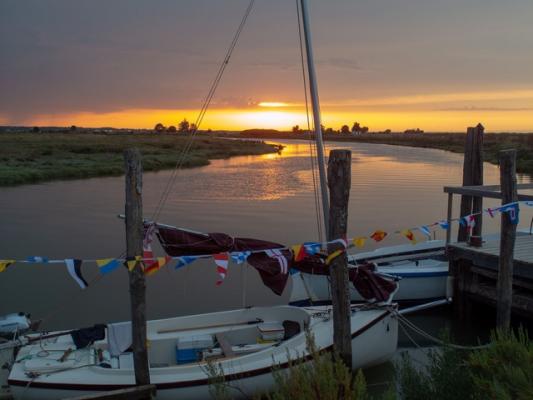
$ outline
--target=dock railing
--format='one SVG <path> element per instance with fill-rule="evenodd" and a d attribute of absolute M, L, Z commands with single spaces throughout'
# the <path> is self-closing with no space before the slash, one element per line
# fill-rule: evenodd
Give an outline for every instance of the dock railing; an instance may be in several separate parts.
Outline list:
<path fill-rule="evenodd" d="M 478 186 L 444 186 L 444 192 L 448 194 L 447 219 L 446 246 L 451 242 L 451 238 L 453 215 L 453 195 L 455 194 L 463 196 L 467 196 L 480 199 L 485 198 L 502 199 L 501 185 L 482 185 Z M 533 195 L 518 192 L 518 201 L 533 201 Z M 517 191 L 524 190 L 533 189 L 533 183 L 528 184 L 517 184 Z M 477 216 L 481 219 L 483 214 Z M 460 215 L 462 218 L 464 215 Z"/>

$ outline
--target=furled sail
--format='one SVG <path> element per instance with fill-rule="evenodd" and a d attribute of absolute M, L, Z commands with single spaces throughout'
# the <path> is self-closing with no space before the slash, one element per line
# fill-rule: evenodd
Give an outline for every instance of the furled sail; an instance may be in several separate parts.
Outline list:
<path fill-rule="evenodd" d="M 223 233 L 199 233 L 177 228 L 158 226 L 156 232 L 159 240 L 166 253 L 171 257 L 188 256 L 211 255 L 226 252 L 230 253 L 241 252 L 252 252 L 247 258 L 247 262 L 258 271 L 264 284 L 278 295 L 282 294 L 287 282 L 289 269 L 294 269 L 304 273 L 322 275 L 329 275 L 329 267 L 326 263 L 327 254 L 317 254 L 309 255 L 299 261 L 295 261 L 291 250 L 279 243 L 249 238 L 235 238 Z M 389 279 L 376 274 L 375 264 L 365 264 L 349 270 L 349 279 L 361 295 L 367 300 L 382 301 L 387 301 L 396 289 L 397 283 Z"/>

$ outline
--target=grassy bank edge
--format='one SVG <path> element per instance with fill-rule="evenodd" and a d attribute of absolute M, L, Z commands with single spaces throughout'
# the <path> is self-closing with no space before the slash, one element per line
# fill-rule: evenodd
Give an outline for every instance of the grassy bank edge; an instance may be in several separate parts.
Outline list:
<path fill-rule="evenodd" d="M 356 136 L 337 134 L 324 134 L 324 140 L 331 142 L 346 142 L 382 144 L 401 146 L 427 148 L 442 150 L 463 154 L 466 135 L 462 133 L 432 133 L 416 134 L 394 133 L 369 133 Z M 533 133 L 514 134 L 510 133 L 490 133 L 484 135 L 484 157 L 486 162 L 498 165 L 499 151 L 513 148 L 517 150 L 517 172 L 527 174 L 533 177 Z M 309 136 L 303 133 L 277 132 L 269 130 L 250 130 L 234 135 L 234 137 L 275 140 L 290 139 L 308 140 Z"/>

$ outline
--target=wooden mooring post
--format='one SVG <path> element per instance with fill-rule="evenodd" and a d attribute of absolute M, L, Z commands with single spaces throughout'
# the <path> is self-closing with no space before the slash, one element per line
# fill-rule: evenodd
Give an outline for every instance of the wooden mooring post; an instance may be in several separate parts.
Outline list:
<path fill-rule="evenodd" d="M 471 127 L 467 128 L 467 133 L 465 145 L 463 169 L 463 186 L 483 185 L 483 138 L 484 128 L 480 123 L 475 127 Z M 482 211 L 482 197 L 475 197 L 465 195 L 461 196 L 460 215 L 461 217 Z M 469 232 L 466 226 L 459 225 L 457 242 L 466 242 L 469 238 Z M 482 214 L 475 217 L 475 225 L 471 233 L 472 236 L 480 236 L 482 231 Z"/>
<path fill-rule="evenodd" d="M 126 253 L 127 259 L 131 260 L 143 254 L 143 233 L 144 229 L 143 222 L 142 199 L 142 176 L 143 172 L 140 152 L 136 149 L 129 149 L 124 152 L 125 166 L 125 180 L 126 192 L 125 215 L 126 239 L 127 249 Z M 146 306 L 145 293 L 145 279 L 142 265 L 139 261 L 129 273 L 132 328 L 132 344 L 136 385 L 150 385 L 149 369 L 147 351 Z"/>
<path fill-rule="evenodd" d="M 497 325 L 499 328 L 508 329 L 510 325 L 512 301 L 513 283 L 513 271 L 514 251 L 516 236 L 516 225 L 511 222 L 510 212 L 501 212 L 500 250 L 497 287 Z M 506 204 L 518 201 L 516 173 L 516 150 L 506 150 L 500 152 L 500 179 L 502 199 L 502 204 Z"/>
<path fill-rule="evenodd" d="M 332 260 L 330 265 L 331 293 L 333 312 L 333 336 L 335 349 L 347 367 L 351 370 L 352 366 L 351 331 L 351 314 L 347 259 L 343 244 L 333 243 L 328 245 L 328 254 L 341 250 L 340 254 Z M 346 238 L 347 230 L 348 205 L 351 182 L 351 152 L 347 150 L 331 150 L 329 157 L 327 174 L 330 199 L 328 241 L 341 238 Z"/>

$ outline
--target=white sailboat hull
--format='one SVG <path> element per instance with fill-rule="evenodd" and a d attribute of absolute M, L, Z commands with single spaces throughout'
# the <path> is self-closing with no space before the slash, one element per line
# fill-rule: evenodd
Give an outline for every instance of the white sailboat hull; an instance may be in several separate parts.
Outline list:
<path fill-rule="evenodd" d="M 418 302 L 447 297 L 448 275 L 448 262 L 444 258 L 444 245 L 442 241 L 430 241 L 414 245 L 406 245 L 386 247 L 369 252 L 349 256 L 349 262 L 356 264 L 366 261 L 375 262 L 379 273 L 395 276 L 401 279 L 399 288 L 394 297 L 394 301 L 409 301 Z M 295 305 L 327 303 L 331 301 L 328 276 L 295 273 L 291 276 L 293 285 L 289 304 Z M 355 302 L 364 301 L 356 289 L 350 286 L 351 300 Z"/>
<path fill-rule="evenodd" d="M 232 340 L 239 341 L 239 335 L 244 339 L 254 328 L 253 324 L 231 325 L 238 321 L 252 321 L 256 318 L 266 321 L 279 321 L 290 320 L 309 327 L 319 350 L 332 350 L 332 321 L 329 307 L 300 308 L 287 306 L 255 308 L 153 321 L 148 322 L 150 373 L 151 383 L 157 385 L 157 399 L 202 399 L 211 398 L 205 361 L 198 361 L 187 364 L 154 367 L 154 363 L 172 359 L 175 353 L 167 354 L 165 350 L 175 349 L 175 343 L 180 333 L 157 333 L 163 329 L 178 327 L 199 335 L 222 333 Z M 76 350 L 62 363 L 57 361 L 67 348 L 74 347 L 70 336 L 63 336 L 47 342 L 23 347 L 19 353 L 8 380 L 14 399 L 59 399 L 132 386 L 134 382 L 133 367 L 104 368 L 94 363 L 93 356 L 97 348 L 105 348 L 104 343 L 98 342 L 84 349 Z M 223 367 L 225 382 L 230 385 L 229 392 L 234 398 L 247 397 L 271 390 L 274 384 L 273 363 L 283 371 L 287 370 L 289 357 L 294 360 L 300 357 L 310 358 L 307 348 L 304 330 L 294 336 L 258 351 L 246 355 L 217 359 L 216 363 Z M 391 358 L 396 351 L 398 327 L 393 308 L 377 307 L 369 310 L 355 310 L 351 318 L 353 362 L 355 369 L 381 363 Z M 202 327 L 226 324 L 232 326 L 192 330 L 194 326 Z M 37 377 L 29 377 L 27 373 L 42 371 Z M 49 353 L 41 353 L 43 349 Z"/>

